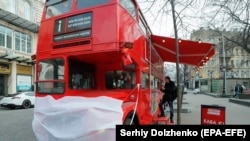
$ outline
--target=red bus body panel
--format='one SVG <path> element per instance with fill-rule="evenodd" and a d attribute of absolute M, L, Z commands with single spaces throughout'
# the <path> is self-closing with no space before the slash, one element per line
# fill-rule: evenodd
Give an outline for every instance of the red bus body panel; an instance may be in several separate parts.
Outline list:
<path fill-rule="evenodd" d="M 55 99 L 59 99 L 68 96 L 76 96 L 91 97 L 106 96 L 122 100 L 124 101 L 123 110 L 124 112 L 123 121 L 129 112 L 136 111 L 136 116 L 137 114 L 139 124 L 150 124 L 152 121 L 156 113 L 158 103 L 162 94 L 158 89 L 153 91 L 149 88 L 140 90 L 140 92 L 134 94 L 135 96 L 134 100 L 129 100 L 129 97 L 132 90 L 105 90 L 104 72 L 111 69 L 122 69 L 122 58 L 123 54 L 121 50 L 121 44 L 124 42 L 129 42 L 133 43 L 133 49 L 126 49 L 126 54 L 133 59 L 137 66 L 136 71 L 136 83 L 140 85 L 141 77 L 140 72 L 151 73 L 160 79 L 163 79 L 163 61 L 152 49 L 152 58 L 156 61 L 152 63 L 152 69 L 150 70 L 149 62 L 145 60 L 146 56 L 146 37 L 139 27 L 137 20 L 132 17 L 122 6 L 112 1 L 111 3 L 106 5 L 89 9 L 79 10 L 80 11 L 75 10 L 67 14 L 60 15 L 54 18 L 46 19 L 43 17 L 39 31 L 39 37 L 36 57 L 36 61 L 53 58 L 61 57 L 66 60 L 70 57 L 76 60 L 87 62 L 95 65 L 97 71 L 95 76 L 96 85 L 94 90 L 73 90 L 69 89 L 69 85 L 67 82 L 70 76 L 65 75 L 65 94 L 56 94 L 50 95 Z M 59 19 L 67 19 L 71 16 L 91 12 L 93 16 L 91 30 L 91 36 L 83 38 L 79 38 L 57 42 L 53 42 L 54 34 L 53 35 L 55 21 Z M 65 66 L 65 74 L 69 74 L 68 69 L 69 65 L 66 61 Z M 44 94 L 36 93 L 37 98 L 47 96 Z M 158 96 L 152 100 L 151 92 Z M 136 99 L 138 95 L 140 100 L 136 101 Z M 136 108 L 135 107 L 137 101 L 139 103 Z"/>

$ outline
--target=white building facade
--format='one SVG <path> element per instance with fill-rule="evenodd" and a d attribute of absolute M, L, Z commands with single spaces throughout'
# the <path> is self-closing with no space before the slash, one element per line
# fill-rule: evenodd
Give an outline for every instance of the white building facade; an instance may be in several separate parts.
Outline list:
<path fill-rule="evenodd" d="M 43 3 L 42 0 L 0 0 L 0 96 L 2 96 L 15 93 L 19 91 L 30 91 L 34 89 L 35 69 L 34 65 L 35 63 L 31 58 L 32 55 L 36 54 L 37 38 L 38 33 L 39 29 L 39 24 L 43 7 Z"/>

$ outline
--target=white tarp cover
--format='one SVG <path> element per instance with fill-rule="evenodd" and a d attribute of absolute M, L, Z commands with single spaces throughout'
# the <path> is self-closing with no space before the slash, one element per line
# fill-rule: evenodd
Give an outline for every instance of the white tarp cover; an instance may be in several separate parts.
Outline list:
<path fill-rule="evenodd" d="M 115 129 L 117 124 L 122 124 L 122 101 L 112 98 L 102 96 L 102 97 L 89 98 L 83 97 L 75 97 L 71 96 L 65 97 L 61 99 L 56 100 L 50 96 L 44 97 L 37 97 L 34 110 L 34 116 L 32 124 L 33 130 L 38 141 L 115 141 Z"/>

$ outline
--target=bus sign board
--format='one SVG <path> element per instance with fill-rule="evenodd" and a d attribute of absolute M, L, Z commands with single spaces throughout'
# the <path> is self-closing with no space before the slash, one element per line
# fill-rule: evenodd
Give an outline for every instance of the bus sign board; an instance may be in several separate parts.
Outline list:
<path fill-rule="evenodd" d="M 92 13 L 84 13 L 86 14 L 82 14 L 74 16 L 68 18 L 67 31 L 68 32 L 80 30 L 88 28 L 90 28 L 92 24 Z"/>
<path fill-rule="evenodd" d="M 59 41 L 71 39 L 75 38 L 86 37 L 91 35 L 91 30 L 89 29 L 90 30 L 86 30 L 74 32 L 60 35 L 54 36 L 54 41 Z"/>
<path fill-rule="evenodd" d="M 86 13 L 69 17 L 67 18 L 59 19 L 55 21 L 54 30 L 54 41 L 59 41 L 71 39 L 75 38 L 86 37 L 91 35 L 91 30 L 88 28 L 91 28 L 92 24 L 92 13 L 88 12 L 90 13 Z"/>

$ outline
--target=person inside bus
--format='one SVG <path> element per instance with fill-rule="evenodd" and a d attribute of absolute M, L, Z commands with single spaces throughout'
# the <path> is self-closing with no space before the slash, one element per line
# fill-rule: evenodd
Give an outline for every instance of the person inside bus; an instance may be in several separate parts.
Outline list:
<path fill-rule="evenodd" d="M 173 106 L 174 96 L 174 91 L 175 85 L 173 81 L 172 82 L 169 76 L 166 76 L 165 79 L 165 83 L 164 87 L 160 89 L 163 93 L 164 93 L 162 98 L 158 106 L 159 106 L 160 111 L 160 115 L 159 113 L 158 117 L 163 117 L 165 116 L 163 107 L 166 102 L 167 102 L 168 105 L 170 109 L 169 108 L 170 112 L 170 122 L 173 123 L 174 121 L 173 122 L 174 112 Z"/>
<path fill-rule="evenodd" d="M 114 71 L 113 74 L 113 88 L 119 88 L 119 75 L 117 71 Z"/>
<path fill-rule="evenodd" d="M 122 72 L 122 78 L 121 76 L 122 80 L 122 88 L 129 89 L 130 89 L 134 87 L 134 83 L 133 85 L 135 78 L 135 77 L 132 71 L 128 72 L 130 71 L 126 71 Z"/>

